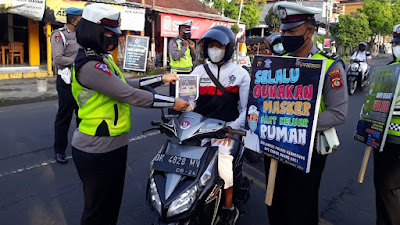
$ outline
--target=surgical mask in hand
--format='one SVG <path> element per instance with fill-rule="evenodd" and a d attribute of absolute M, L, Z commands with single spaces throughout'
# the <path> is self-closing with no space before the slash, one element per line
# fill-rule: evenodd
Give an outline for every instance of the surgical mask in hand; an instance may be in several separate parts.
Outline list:
<path fill-rule="evenodd" d="M 208 48 L 208 55 L 212 63 L 216 64 L 220 62 L 221 62 L 225 55 L 225 50 L 223 50 L 217 47 L 211 47 L 213 48 Z"/>
<path fill-rule="evenodd" d="M 273 51 L 279 54 L 283 52 L 284 49 L 282 43 L 278 43 L 278 44 L 273 45 Z"/>
<path fill-rule="evenodd" d="M 398 46 L 396 46 L 392 48 L 393 53 L 397 60 L 399 60 L 400 58 L 400 45 Z"/>
<path fill-rule="evenodd" d="M 252 120 L 249 122 L 249 126 L 250 130 L 252 130 L 254 133 L 257 128 L 257 121 L 256 120 Z"/>

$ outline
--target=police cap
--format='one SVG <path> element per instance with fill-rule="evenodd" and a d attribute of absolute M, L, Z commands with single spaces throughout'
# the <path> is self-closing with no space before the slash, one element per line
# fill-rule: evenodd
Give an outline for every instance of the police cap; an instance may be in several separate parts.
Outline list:
<path fill-rule="evenodd" d="M 312 7 L 307 7 L 297 4 L 293 2 L 281 1 L 283 2 L 277 2 L 273 7 L 273 11 L 278 15 L 281 20 L 281 25 L 280 29 L 282 30 L 286 30 L 294 28 L 301 25 L 307 21 L 310 21 L 315 20 L 314 15 L 322 12 L 322 10 L 318 8 Z"/>
<path fill-rule="evenodd" d="M 108 5 L 101 3 L 96 3 L 94 4 L 86 5 L 83 11 L 82 18 L 86 20 L 94 23 L 103 25 L 105 28 L 109 30 L 118 34 L 122 33 L 120 29 L 119 30 L 120 18 L 120 12 L 112 7 Z"/>
<path fill-rule="evenodd" d="M 193 24 L 193 21 L 191 20 L 190 20 L 183 22 L 179 22 L 178 24 L 179 28 L 182 28 L 183 32 L 186 33 L 190 33 L 192 24 Z"/>
<path fill-rule="evenodd" d="M 391 40 L 392 43 L 400 43 L 400 24 L 398 24 L 394 26 L 393 29 L 393 38 Z"/>
<path fill-rule="evenodd" d="M 70 8 L 65 9 L 65 13 L 68 15 L 74 15 L 81 16 L 83 11 L 83 10 L 78 8 L 72 7 L 68 7 Z"/>

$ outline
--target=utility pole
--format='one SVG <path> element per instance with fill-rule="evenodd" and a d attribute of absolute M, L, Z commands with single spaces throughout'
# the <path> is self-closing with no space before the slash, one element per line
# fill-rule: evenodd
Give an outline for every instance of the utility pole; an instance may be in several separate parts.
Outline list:
<path fill-rule="evenodd" d="M 330 8 L 331 0 L 327 0 L 326 3 L 326 25 L 325 23 L 326 27 L 326 30 L 325 39 L 327 39 L 329 35 L 329 22 L 330 10 L 331 12 Z"/>
<path fill-rule="evenodd" d="M 243 6 L 243 0 L 241 0 L 240 5 L 239 13 L 237 23 L 238 27 L 239 27 L 241 15 L 242 10 Z M 236 57 L 236 63 L 239 64 L 239 42 L 237 42 Z M 237 41 L 237 37 L 235 37 L 236 39 Z"/>

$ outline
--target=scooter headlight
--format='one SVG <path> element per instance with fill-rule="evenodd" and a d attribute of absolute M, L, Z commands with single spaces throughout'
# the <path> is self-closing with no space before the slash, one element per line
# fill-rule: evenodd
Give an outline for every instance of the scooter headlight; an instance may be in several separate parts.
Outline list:
<path fill-rule="evenodd" d="M 167 213 L 167 217 L 171 217 L 181 213 L 189 209 L 192 205 L 195 200 L 197 193 L 198 188 L 197 185 L 195 185 L 180 195 L 179 198 L 178 198 L 172 202 L 169 208 Z"/>
<path fill-rule="evenodd" d="M 354 62 L 351 66 L 351 70 L 354 71 L 358 71 L 359 68 L 359 64 L 355 63 Z"/>
<path fill-rule="evenodd" d="M 161 214 L 161 202 L 157 189 L 154 179 L 155 178 L 151 178 L 150 185 L 150 198 L 153 205 L 155 207 L 159 214 Z"/>

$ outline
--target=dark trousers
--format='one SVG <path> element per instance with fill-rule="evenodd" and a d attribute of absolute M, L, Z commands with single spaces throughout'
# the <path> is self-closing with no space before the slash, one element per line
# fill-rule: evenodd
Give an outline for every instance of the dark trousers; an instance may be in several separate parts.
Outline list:
<path fill-rule="evenodd" d="M 93 154 L 84 152 L 72 147 L 72 156 L 80 178 L 82 181 L 83 185 L 84 201 L 85 199 L 84 209 L 81 220 L 81 225 L 113 225 L 117 224 L 119 211 L 123 193 L 127 156 L 127 150 L 128 146 L 124 146 L 120 148 L 107 153 L 103 153 Z"/>
<path fill-rule="evenodd" d="M 383 152 L 374 151 L 374 180 L 376 199 L 376 208 L 377 216 L 376 225 L 400 225 L 400 205 L 398 193 L 398 189 L 400 189 L 400 144 L 396 144 L 386 143 Z"/>
<path fill-rule="evenodd" d="M 318 201 L 320 182 L 326 161 L 326 156 L 319 155 L 314 148 L 309 174 L 281 163 L 278 163 L 272 206 L 267 206 L 269 222 L 270 225 L 318 225 L 319 218 L 318 207 Z M 268 185 L 268 178 L 270 162 L 270 158 L 265 157 L 265 162 L 266 182 Z"/>
<path fill-rule="evenodd" d="M 61 76 L 57 75 L 56 88 L 58 93 L 59 99 L 59 106 L 55 121 L 55 136 L 54 149 L 56 154 L 59 153 L 65 154 L 66 148 L 68 144 L 68 132 L 71 121 L 74 111 L 76 115 L 76 123 L 78 127 L 80 121 L 78 117 L 78 107 L 76 102 L 72 94 L 71 85 L 66 83 L 62 80 Z"/>

